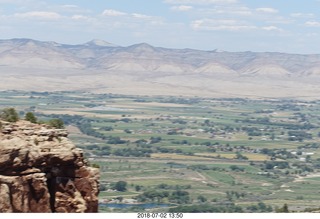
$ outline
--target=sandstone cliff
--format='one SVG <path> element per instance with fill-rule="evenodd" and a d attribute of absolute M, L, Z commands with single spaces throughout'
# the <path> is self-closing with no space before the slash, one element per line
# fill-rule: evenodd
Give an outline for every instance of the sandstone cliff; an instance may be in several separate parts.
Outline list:
<path fill-rule="evenodd" d="M 76 148 L 74 144 L 68 140 L 66 130 L 56 129 L 52 129 L 43 125 L 34 124 L 24 121 L 19 121 L 16 123 L 11 123 L 1 122 L 2 126 L 0 130 L 0 212 L 98 212 L 99 174 L 98 169 L 87 166 L 81 149 Z"/>

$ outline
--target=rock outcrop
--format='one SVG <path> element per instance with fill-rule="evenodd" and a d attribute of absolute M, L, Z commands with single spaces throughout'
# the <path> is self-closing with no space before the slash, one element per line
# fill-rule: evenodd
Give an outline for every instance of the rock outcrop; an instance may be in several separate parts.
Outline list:
<path fill-rule="evenodd" d="M 40 212 L 44 213 L 51 212 L 98 212 L 99 174 L 98 169 L 87 166 L 82 150 L 77 148 L 67 137 L 68 133 L 64 130 L 60 129 L 53 129 L 44 125 L 34 124 L 24 121 L 19 121 L 16 123 L 11 123 L 1 122 L 0 135 L 0 212 Z"/>

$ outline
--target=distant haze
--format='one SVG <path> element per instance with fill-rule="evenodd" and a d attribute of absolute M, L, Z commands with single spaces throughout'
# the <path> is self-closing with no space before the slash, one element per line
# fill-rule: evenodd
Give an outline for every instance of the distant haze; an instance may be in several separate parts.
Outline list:
<path fill-rule="evenodd" d="M 102 39 L 120 45 L 126 46 L 142 42 L 146 42 L 155 46 L 181 49 L 186 48 L 205 50 L 220 49 L 235 52 L 248 50 L 258 52 L 279 52 L 311 54 L 317 54 L 320 50 L 319 38 L 320 34 L 320 0 L 314 0 L 177 0 L 92 0 L 88 1 L 62 0 L 0 0 L 1 9 L 0 14 L 0 39 L 21 38 L 30 38 L 45 41 L 57 41 L 68 44 L 78 44 L 94 39 Z"/>
<path fill-rule="evenodd" d="M 171 95 L 221 97 L 245 97 L 254 98 L 293 97 L 313 99 L 318 98 L 320 77 L 320 55 L 306 55 L 279 53 L 229 52 L 215 50 L 207 51 L 185 49 L 174 49 L 154 47 L 145 43 L 124 47 L 100 40 L 95 40 L 79 45 L 69 45 L 52 42 L 44 42 L 28 39 L 12 39 L 10 40 L 0 40 L 0 71 L 1 77 L 0 86 L 1 90 L 20 90 L 45 91 L 68 90 L 84 90 L 94 92 L 114 93 L 136 95 Z"/>

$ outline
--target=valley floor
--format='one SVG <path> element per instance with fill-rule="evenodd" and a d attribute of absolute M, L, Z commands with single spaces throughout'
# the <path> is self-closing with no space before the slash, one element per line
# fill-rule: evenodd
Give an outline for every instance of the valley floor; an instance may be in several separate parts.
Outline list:
<path fill-rule="evenodd" d="M 22 114 L 31 111 L 41 120 L 60 118 L 64 121 L 70 137 L 77 146 L 83 149 L 90 164 L 99 167 L 101 175 L 100 188 L 100 203 L 119 203 L 130 204 L 145 203 L 152 204 L 159 203 L 167 205 L 160 208 L 153 208 L 148 211 L 194 211 L 201 208 L 203 212 L 270 212 L 281 211 L 286 203 L 291 212 L 316 211 L 319 207 L 319 195 L 317 191 L 320 181 L 320 100 L 278 99 L 220 98 L 168 96 L 139 96 L 112 94 L 101 94 L 75 91 L 51 92 L 3 91 L 0 96 L 1 108 L 13 106 Z M 119 209 L 101 205 L 101 212 L 141 212 L 141 207 L 123 208 Z"/>

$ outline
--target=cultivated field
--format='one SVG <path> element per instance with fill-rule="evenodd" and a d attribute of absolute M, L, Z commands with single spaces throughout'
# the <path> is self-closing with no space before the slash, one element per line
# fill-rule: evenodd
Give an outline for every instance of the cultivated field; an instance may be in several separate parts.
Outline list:
<path fill-rule="evenodd" d="M 135 96 L 107 94 L 96 94 L 80 92 L 29 92 L 8 91 L 0 93 L 1 108 L 14 107 L 20 112 L 21 116 L 30 111 L 35 113 L 39 120 L 46 120 L 52 118 L 61 118 L 70 132 L 69 136 L 79 148 L 83 148 L 86 156 L 91 164 L 100 168 L 101 174 L 101 188 L 100 199 L 101 203 L 156 203 L 169 204 L 164 208 L 154 208 L 150 211 L 169 211 L 178 206 L 210 205 L 222 209 L 226 212 L 251 212 L 278 211 L 287 203 L 290 211 L 303 211 L 308 208 L 319 208 L 319 195 L 317 189 L 320 183 L 320 176 L 318 172 L 320 165 L 320 100 L 306 101 L 291 99 L 265 99 L 261 100 L 234 98 L 203 98 L 197 97 L 189 98 L 170 96 Z M 102 206 L 100 211 L 109 212 L 142 211 L 139 207 L 120 209 Z M 124 191 L 119 191 L 116 186 L 121 181 L 126 182 Z"/>

